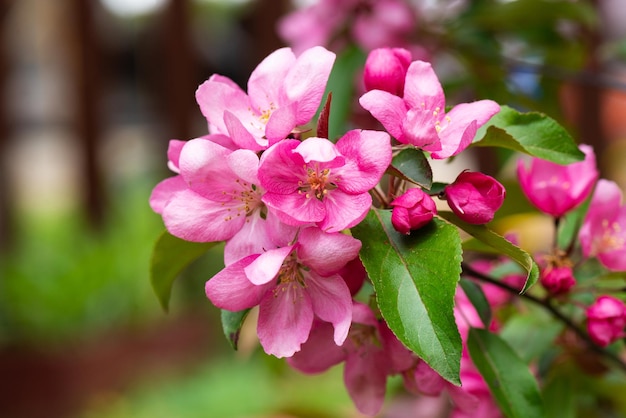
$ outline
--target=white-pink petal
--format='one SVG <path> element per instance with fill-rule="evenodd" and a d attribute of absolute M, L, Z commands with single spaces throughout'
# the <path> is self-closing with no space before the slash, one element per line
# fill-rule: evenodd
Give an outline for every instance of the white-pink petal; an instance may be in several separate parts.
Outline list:
<path fill-rule="evenodd" d="M 327 276 L 336 273 L 357 256 L 361 248 L 361 242 L 349 235 L 338 233 L 327 233 L 316 227 L 309 227 L 301 230 L 298 236 L 298 258 L 302 264 L 306 265 L 319 274 L 323 276 Z"/>
<path fill-rule="evenodd" d="M 259 255 L 252 255 L 241 260 L 226 267 L 207 282 L 205 286 L 205 292 L 207 296 L 216 307 L 232 311 L 238 311 L 250 308 L 259 304 L 265 293 L 271 289 L 271 286 L 261 286 L 253 285 L 247 278 L 244 272 L 244 267 L 252 262 Z"/>
<path fill-rule="evenodd" d="M 403 132 L 402 128 L 404 119 L 408 110 L 406 106 L 405 101 L 401 98 L 385 91 L 377 90 L 371 90 L 360 97 L 359 102 L 362 107 L 367 110 L 382 124 L 386 131 L 399 141 L 406 143 L 403 139 Z"/>
<path fill-rule="evenodd" d="M 316 224 L 322 229 L 327 232 L 338 232 L 352 227 L 356 225 L 364 219 L 371 206 L 372 199 L 368 192 L 354 195 L 345 193 L 338 188 L 329 193 L 324 197 L 325 215 L 324 219 Z"/>
<path fill-rule="evenodd" d="M 445 98 L 443 90 L 438 78 L 430 63 L 418 60 L 411 63 L 408 69 L 405 81 L 405 88 L 403 97 L 410 108 L 419 108 L 434 111 L 445 112 Z"/>
<path fill-rule="evenodd" d="M 352 319 L 352 301 L 350 292 L 344 280 L 337 274 L 326 277 L 317 276 L 314 271 L 310 271 L 305 278 L 307 287 L 306 289 L 311 299 L 314 313 L 322 320 L 332 323 L 334 327 L 334 340 L 336 345 L 342 345 L 347 337 L 350 327 Z"/>
<path fill-rule="evenodd" d="M 251 283 L 258 285 L 264 284 L 269 282 L 276 278 L 286 258 L 291 252 L 293 250 L 293 246 L 294 245 L 280 248 L 270 249 L 263 253 L 253 262 L 245 268 L 245 273 Z"/>
<path fill-rule="evenodd" d="M 279 358 L 290 357 L 296 352 L 300 350 L 301 346 L 309 337 L 314 317 L 312 303 L 308 294 L 301 286 L 294 282 L 290 282 L 276 287 L 262 299 L 260 306 L 257 330 L 259 340 L 265 352 Z"/>

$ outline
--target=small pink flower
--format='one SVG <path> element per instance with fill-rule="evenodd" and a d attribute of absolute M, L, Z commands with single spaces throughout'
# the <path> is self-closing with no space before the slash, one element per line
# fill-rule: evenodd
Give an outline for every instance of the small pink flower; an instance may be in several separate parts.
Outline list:
<path fill-rule="evenodd" d="M 402 97 L 380 90 L 372 90 L 364 94 L 359 100 L 362 107 L 370 112 L 384 126 L 387 131 L 401 143 L 413 145 L 418 148 L 431 152 L 431 156 L 436 159 L 443 159 L 458 154 L 471 144 L 478 128 L 484 124 L 501 109 L 496 102 L 488 100 L 459 104 L 446 113 L 445 96 L 439 80 L 430 63 L 419 61 L 413 61 L 408 68 Z"/>
<path fill-rule="evenodd" d="M 582 203 L 591 192 L 598 177 L 595 155 L 592 148 L 587 145 L 580 145 L 579 149 L 585 154 L 585 160 L 567 165 L 561 165 L 537 158 L 532 158 L 529 165 L 523 160 L 518 160 L 517 174 L 522 190 L 533 205 L 543 212 L 556 217 L 562 216 Z"/>
<path fill-rule="evenodd" d="M 402 195 L 392 201 L 391 204 L 393 207 L 391 219 L 392 224 L 396 230 L 404 234 L 409 234 L 411 230 L 415 230 L 420 228 L 432 220 L 433 216 L 437 213 L 436 205 L 432 198 L 420 188 L 411 188 Z"/>
<path fill-rule="evenodd" d="M 549 265 L 541 271 L 540 281 L 543 287 L 552 295 L 557 295 L 567 293 L 576 283 L 571 266 L 559 266 Z"/>
<path fill-rule="evenodd" d="M 236 144 L 241 148 L 259 151 L 288 136 L 296 126 L 308 123 L 315 114 L 320 104 L 336 55 L 320 46 L 305 50 L 297 59 L 290 48 L 282 48 L 269 55 L 258 65 L 249 78 L 247 94 L 231 80 L 219 75 L 213 75 L 196 90 L 196 98 L 202 112 L 214 133 L 228 134 Z"/>
<path fill-rule="evenodd" d="M 314 226 L 300 230 L 295 244 L 285 245 L 243 258 L 227 266 L 205 284 L 206 295 L 216 307 L 232 311 L 238 311 L 259 305 L 259 318 L 257 328 L 259 340 L 266 353 L 279 357 L 289 357 L 301 349 L 301 345 L 308 339 L 315 318 L 333 325 L 333 341 L 340 346 L 346 338 L 352 318 L 352 299 L 347 285 L 338 272 L 350 261 L 357 257 L 362 244 L 353 237 L 340 233 L 327 234 Z M 292 240 L 292 237 L 286 236 L 282 241 Z"/>
<path fill-rule="evenodd" d="M 601 178 L 597 183 L 589 208 L 579 233 L 579 238 L 582 248 L 584 257 L 596 257 L 607 268 L 614 271 L 626 271 L 626 206 L 622 204 L 622 191 L 616 183 Z"/>
<path fill-rule="evenodd" d="M 588 307 L 586 312 L 587 320 L 587 328 L 589 335 L 594 342 L 601 346 L 606 346 L 617 340 L 625 336 L 624 329 L 626 325 L 626 305 L 620 300 L 610 296 L 600 296 L 592 305 Z"/>
<path fill-rule="evenodd" d="M 451 209 L 458 217 L 467 222 L 473 224 L 484 224 L 491 221 L 503 202 L 505 197 L 505 190 L 501 183 L 492 177 L 479 172 L 475 172 L 463 171 L 456 179 L 453 183 L 445 187 L 445 197 Z"/>
<path fill-rule="evenodd" d="M 267 206 L 276 212 L 281 221 L 291 225 L 305 225 L 314 223 L 327 232 L 336 232 L 354 226 L 364 218 L 371 206 L 371 197 L 367 191 L 376 186 L 391 160 L 391 149 L 389 136 L 384 132 L 360 130 L 351 130 L 335 144 L 324 138 L 311 137 L 302 142 L 289 139 L 280 142 L 267 150 L 262 156 L 259 169 L 259 177 L 261 184 L 266 191 L 263 201 Z"/>
<path fill-rule="evenodd" d="M 411 55 L 410 51 L 400 48 L 379 48 L 370 52 L 365 63 L 363 79 L 366 90 L 369 91 L 375 89 L 386 91 L 397 96 L 403 95 L 406 74 L 411 60 Z"/>

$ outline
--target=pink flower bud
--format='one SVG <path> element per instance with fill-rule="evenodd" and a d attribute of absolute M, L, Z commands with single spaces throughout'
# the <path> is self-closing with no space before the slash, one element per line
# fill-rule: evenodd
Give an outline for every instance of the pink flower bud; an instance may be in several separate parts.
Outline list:
<path fill-rule="evenodd" d="M 559 218 L 583 202 L 590 193 L 598 177 L 595 155 L 592 148 L 587 145 L 580 145 L 579 149 L 585 154 L 585 160 L 567 165 L 561 165 L 537 158 L 532 158 L 528 167 L 523 160 L 518 161 L 517 174 L 522 190 L 533 205 L 543 212 Z"/>
<path fill-rule="evenodd" d="M 392 224 L 396 230 L 404 234 L 409 234 L 411 230 L 417 229 L 423 226 L 430 221 L 437 212 L 435 203 L 431 197 L 419 188 L 412 188 L 391 202 L 393 209 L 391 219 Z"/>
<path fill-rule="evenodd" d="M 586 310 L 587 320 L 587 328 L 589 335 L 594 342 L 601 346 L 606 346 L 620 338 L 625 337 L 624 328 L 626 325 L 626 305 L 620 300 L 610 296 L 601 296 Z"/>
<path fill-rule="evenodd" d="M 492 177 L 479 172 L 475 172 L 463 171 L 456 179 L 453 183 L 445 187 L 444 194 L 451 209 L 458 217 L 467 222 L 473 224 L 484 224 L 491 221 L 494 217 L 495 213 L 503 203 L 505 196 L 505 187 Z"/>
<path fill-rule="evenodd" d="M 380 48 L 371 51 L 367 58 L 364 69 L 364 83 L 367 91 L 374 90 L 381 90 L 386 91 L 397 96 L 402 97 L 404 91 L 405 77 L 411 61 L 411 54 L 408 50 L 400 48 Z"/>
<path fill-rule="evenodd" d="M 544 288 L 552 295 L 557 295 L 567 293 L 576 283 L 571 266 L 554 266 L 550 265 L 541 271 L 540 281 Z"/>

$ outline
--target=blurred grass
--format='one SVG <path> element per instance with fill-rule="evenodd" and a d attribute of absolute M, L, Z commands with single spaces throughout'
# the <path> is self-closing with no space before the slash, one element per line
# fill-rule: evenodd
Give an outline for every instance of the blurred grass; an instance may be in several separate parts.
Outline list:
<path fill-rule="evenodd" d="M 156 181 L 143 177 L 116 189 L 105 228 L 100 231 L 93 231 L 78 211 L 50 212 L 41 209 L 18 212 L 16 245 L 0 257 L 0 343 L 13 340 L 60 341 L 79 335 L 95 333 L 106 328 L 143 321 L 161 312 L 149 282 L 149 260 L 154 242 L 163 228 L 160 217 L 152 212 L 148 204 L 149 195 Z"/>
<path fill-rule="evenodd" d="M 246 359 L 231 355 L 203 365 L 187 377 L 167 378 L 145 383 L 124 395 L 116 394 L 94 399 L 89 409 L 78 418 L 192 418 L 217 417 L 223 418 L 264 417 L 312 417 L 320 418 L 359 417 L 343 386 L 342 367 L 335 367 L 326 373 L 313 376 L 302 375 L 288 368 L 284 361 L 256 352 L 252 357 Z"/>

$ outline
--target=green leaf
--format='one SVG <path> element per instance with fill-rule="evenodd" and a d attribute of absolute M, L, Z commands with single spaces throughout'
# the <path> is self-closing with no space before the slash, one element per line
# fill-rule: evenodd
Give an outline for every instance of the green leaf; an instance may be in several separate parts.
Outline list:
<path fill-rule="evenodd" d="M 224 334 L 227 339 L 230 343 L 234 350 L 237 350 L 239 335 L 242 326 L 250 310 L 251 309 L 245 309 L 245 310 L 234 312 L 226 310 L 221 310 L 221 321 Z"/>
<path fill-rule="evenodd" d="M 470 224 L 461 220 L 451 212 L 438 212 L 439 216 L 452 223 L 475 238 L 495 249 L 500 253 L 509 257 L 518 263 L 527 273 L 527 278 L 522 293 L 528 290 L 531 286 L 535 284 L 539 276 L 539 269 L 532 257 L 525 251 L 514 245 L 503 237 L 483 225 L 478 225 Z M 473 248 L 480 248 L 474 245 Z"/>
<path fill-rule="evenodd" d="M 491 308 L 481 287 L 475 283 L 466 279 L 461 279 L 460 284 L 465 294 L 476 310 L 485 328 L 487 328 L 491 325 L 492 313 Z"/>
<path fill-rule="evenodd" d="M 470 328 L 467 345 L 471 359 L 485 380 L 490 389 L 502 412 L 509 418 L 540 418 L 544 417 L 542 400 L 538 388 L 536 380 L 529 370 L 527 365 L 522 361 L 506 342 L 498 336 L 483 329 Z"/>
<path fill-rule="evenodd" d="M 554 341 L 563 329 L 562 323 L 556 321 L 542 309 L 541 311 L 529 307 L 524 314 L 517 314 L 509 318 L 506 323 L 500 331 L 500 335 L 515 351 L 524 361 L 530 361 L 537 358 L 548 351 L 554 345 Z"/>
<path fill-rule="evenodd" d="M 352 235 L 362 241 L 361 259 L 374 286 L 381 314 L 397 337 L 443 377 L 453 383 L 460 384 L 459 373 L 462 344 L 453 313 L 455 291 L 460 275 L 461 250 L 460 237 L 455 227 L 437 219 L 409 235 L 400 234 L 392 227 L 390 210 L 371 209 L 365 219 L 352 230 Z"/>
<path fill-rule="evenodd" d="M 403 179 L 428 189 L 432 187 L 433 174 L 429 163 L 423 152 L 411 147 L 401 151 L 394 157 L 388 170 L 392 174 Z"/>
<path fill-rule="evenodd" d="M 190 263 L 198 258 L 211 248 L 217 244 L 216 242 L 206 243 L 198 243 L 186 241 L 176 237 L 165 231 L 158 239 L 154 247 L 151 260 L 150 271 L 150 278 L 152 286 L 156 294 L 163 309 L 168 312 L 172 286 L 174 281 L 178 276 Z"/>
<path fill-rule="evenodd" d="M 541 113 L 535 112 L 521 113 L 507 106 L 502 106 L 500 112 L 491 118 L 489 122 L 481 127 L 474 138 L 481 138 L 474 141 L 473 146 L 491 146 L 507 148 L 560 164 L 568 164 L 583 160 L 585 156 L 578 148 L 570 134 L 559 124 L 553 119 Z"/>

